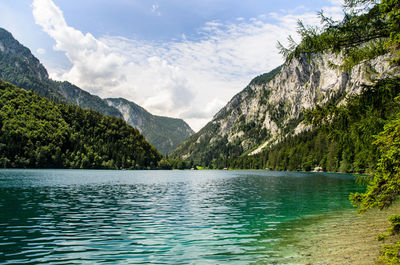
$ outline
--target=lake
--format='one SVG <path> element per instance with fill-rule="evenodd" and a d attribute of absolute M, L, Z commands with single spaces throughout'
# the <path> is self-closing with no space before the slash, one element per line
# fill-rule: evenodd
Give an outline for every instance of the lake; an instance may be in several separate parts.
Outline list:
<path fill-rule="evenodd" d="M 353 176 L 345 174 L 246 171 L 113 171 L 91 170 L 0 170 L 0 264 L 38 264 L 42 263 L 61 264 L 91 264 L 95 263 L 116 264 L 266 264 L 274 263 L 281 264 L 290 261 L 292 245 L 286 248 L 286 238 L 311 216 L 321 216 L 353 208 L 347 197 L 352 192 L 361 190 L 355 185 Z"/>

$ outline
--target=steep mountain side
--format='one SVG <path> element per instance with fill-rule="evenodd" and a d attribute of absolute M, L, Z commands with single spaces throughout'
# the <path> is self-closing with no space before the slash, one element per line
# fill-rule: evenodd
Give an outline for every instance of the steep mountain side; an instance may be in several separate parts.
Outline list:
<path fill-rule="evenodd" d="M 48 73 L 39 60 L 32 55 L 29 49 L 23 46 L 16 40 L 13 37 L 9 32 L 1 28 L 0 29 L 0 78 L 7 81 L 18 85 L 18 86 L 27 90 L 33 90 L 39 94 L 52 99 L 60 98 L 60 94 L 57 90 L 45 82 L 48 78 Z"/>
<path fill-rule="evenodd" d="M 108 116 L 113 116 L 119 118 L 123 118 L 123 115 L 116 109 L 110 106 L 101 98 L 95 95 L 93 95 L 66 81 L 62 82 L 57 81 L 49 80 L 50 85 L 58 89 L 57 90 L 66 101 L 84 108 L 92 109 L 101 113 Z"/>
<path fill-rule="evenodd" d="M 181 145 L 173 152 L 172 156 L 190 160 L 205 165 L 209 165 L 216 160 L 226 159 L 259 152 L 264 148 L 284 138 L 304 131 L 307 127 L 302 123 L 304 110 L 329 102 L 340 103 L 348 94 L 359 93 L 363 84 L 369 84 L 372 80 L 388 75 L 399 75 L 399 68 L 388 68 L 388 58 L 383 57 L 363 63 L 355 67 L 350 72 L 331 66 L 340 64 L 340 59 L 335 56 L 326 55 L 314 55 L 310 59 L 302 57 L 298 60 L 293 60 L 280 68 L 274 70 L 263 78 L 257 77 L 241 92 L 234 96 L 230 102 L 216 114 L 211 122 Z"/>
<path fill-rule="evenodd" d="M 72 103 L 84 108 L 89 108 L 107 115 L 122 118 L 122 115 L 116 110 L 106 104 L 102 99 L 87 92 L 67 82 L 59 82 L 49 79 L 47 71 L 37 58 L 33 56 L 29 49 L 20 44 L 8 31 L 0 28 L 0 78 L 17 86 L 27 90 L 32 90 L 40 95 L 59 102 Z"/>
<path fill-rule="evenodd" d="M 57 102 L 63 102 L 77 105 L 83 108 L 88 108 L 99 112 L 105 115 L 120 118 L 125 118 L 128 123 L 140 130 L 148 141 L 164 154 L 168 153 L 176 148 L 177 145 L 187 139 L 193 132 L 191 129 L 183 120 L 164 117 L 153 116 L 146 111 L 138 112 L 133 116 L 125 115 L 118 109 L 99 97 L 91 94 L 68 82 L 62 82 L 51 80 L 48 75 L 47 71 L 39 61 L 38 59 L 33 56 L 29 49 L 20 44 L 8 31 L 0 28 L 0 78 L 26 90 L 32 90 L 39 94 Z M 134 105 L 141 108 L 135 104 L 131 103 Z"/>
<path fill-rule="evenodd" d="M 72 105 L 58 104 L 34 93 L 23 90 L 0 80 L 0 167 L 35 168 L 103 168 L 115 169 L 126 168 L 136 169 L 155 168 L 162 157 L 156 149 L 147 142 L 138 130 L 128 125 L 123 120 L 113 117 L 106 116 L 94 111 L 85 109 Z"/>
<path fill-rule="evenodd" d="M 149 142 L 156 146 L 161 153 L 166 154 L 178 146 L 182 142 L 194 133 L 193 131 L 183 120 L 152 115 L 143 108 L 134 103 L 122 98 L 109 98 L 104 100 L 111 106 L 119 110 L 126 122 L 140 131 L 145 135 Z"/>

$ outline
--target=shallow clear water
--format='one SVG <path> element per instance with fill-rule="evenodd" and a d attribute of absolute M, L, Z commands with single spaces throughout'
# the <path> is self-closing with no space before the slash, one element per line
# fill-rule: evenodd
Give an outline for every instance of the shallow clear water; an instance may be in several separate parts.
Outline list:
<path fill-rule="evenodd" d="M 282 238 L 295 229 L 302 217 L 327 213 L 351 207 L 348 197 L 349 193 L 359 190 L 350 175 L 339 174 L 245 171 L 111 171 L 67 170 L 0 170 L 0 264 L 32 263 L 73 264 L 97 263 L 116 264 L 239 264 L 278 262 L 287 254 L 282 251 Z"/>

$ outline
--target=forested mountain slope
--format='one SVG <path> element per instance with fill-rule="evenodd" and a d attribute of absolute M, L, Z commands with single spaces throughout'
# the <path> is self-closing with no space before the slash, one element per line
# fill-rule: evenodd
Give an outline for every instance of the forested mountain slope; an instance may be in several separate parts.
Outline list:
<path fill-rule="evenodd" d="M 132 126 L 136 128 L 144 135 L 149 142 L 156 146 L 159 151 L 164 154 L 168 154 L 172 150 L 178 146 L 184 140 L 191 136 L 194 132 L 183 120 L 160 116 L 153 115 L 138 105 L 123 98 L 108 98 L 104 101 L 109 105 L 120 111 L 125 121 Z"/>
<path fill-rule="evenodd" d="M 11 168 L 95 168 L 118 169 L 122 168 L 139 169 L 156 168 L 162 156 L 144 138 L 137 129 L 127 125 L 125 121 L 114 117 L 106 116 L 92 110 L 83 109 L 75 105 L 57 104 L 32 92 L 17 88 L 9 83 L 0 80 L 0 166 Z"/>
<path fill-rule="evenodd" d="M 122 115 L 116 110 L 109 106 L 99 97 L 93 95 L 67 82 L 59 82 L 49 79 L 47 71 L 37 58 L 33 56 L 29 49 L 20 44 L 8 31 L 0 28 L 0 78 L 15 85 L 24 89 L 33 91 L 52 100 L 60 102 L 72 103 L 85 108 L 90 108 L 106 115 L 122 118 Z"/>
<path fill-rule="evenodd" d="M 161 152 L 165 154 L 173 150 L 180 143 L 193 134 L 192 130 L 183 120 L 164 117 L 159 117 L 152 119 L 147 118 L 151 115 L 148 111 L 136 112 L 129 116 L 99 97 L 91 94 L 68 82 L 61 82 L 50 79 L 47 71 L 37 58 L 33 56 L 29 49 L 20 44 L 8 31 L 0 28 L 0 78 L 17 86 L 27 90 L 32 90 L 39 94 L 57 102 L 62 102 L 74 104 L 84 108 L 92 109 L 106 115 L 124 119 L 131 125 L 140 130 L 149 142 L 153 145 Z M 127 105 L 137 105 L 131 102 Z"/>

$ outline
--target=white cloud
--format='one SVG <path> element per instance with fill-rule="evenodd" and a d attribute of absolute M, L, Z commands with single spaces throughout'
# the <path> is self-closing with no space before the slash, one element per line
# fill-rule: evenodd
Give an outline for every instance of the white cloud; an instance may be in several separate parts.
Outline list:
<path fill-rule="evenodd" d="M 212 116 L 236 94 L 243 89 L 254 76 L 269 71 L 283 62 L 275 46 L 278 40 L 284 43 L 289 34 L 295 34 L 298 19 L 302 19 L 307 24 L 318 24 L 319 20 L 314 13 L 301 13 L 270 14 L 249 20 L 239 19 L 234 23 L 226 24 L 216 21 L 207 22 L 198 32 L 200 37 L 184 36 L 182 40 L 165 43 L 154 43 L 111 36 L 96 38 L 90 33 L 85 34 L 67 25 L 61 10 L 50 0 L 33 0 L 33 12 L 35 20 L 56 42 L 54 49 L 65 53 L 73 66 L 69 69 L 60 71 L 49 69 L 52 77 L 69 81 L 85 89 L 102 97 L 124 97 L 141 105 L 154 114 L 183 118 L 196 130 L 200 129 Z M 335 5 L 326 9 L 328 13 L 336 15 L 339 11 Z M 266 19 L 275 19 L 275 24 L 267 23 Z M 158 5 L 154 4 L 152 8 L 153 12 L 158 10 Z"/>
<path fill-rule="evenodd" d="M 39 48 L 36 50 L 38 54 L 42 55 L 46 53 L 46 50 L 42 48 Z"/>
<path fill-rule="evenodd" d="M 156 2 L 156 4 L 153 4 L 152 7 L 152 12 L 156 14 L 157 16 L 161 16 L 161 12 L 159 10 L 159 6 Z"/>

